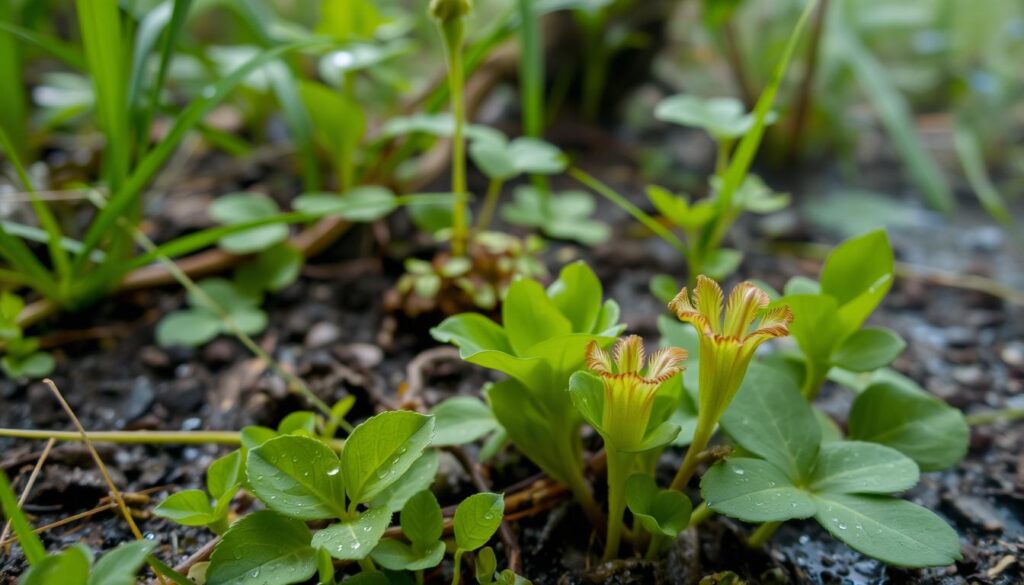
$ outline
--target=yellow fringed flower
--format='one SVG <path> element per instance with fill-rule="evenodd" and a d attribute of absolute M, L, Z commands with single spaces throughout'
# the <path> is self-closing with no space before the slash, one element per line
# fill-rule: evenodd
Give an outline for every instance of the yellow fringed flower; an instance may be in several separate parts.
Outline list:
<path fill-rule="evenodd" d="M 643 341 L 640 337 L 634 335 L 620 339 L 610 353 L 601 349 L 596 343 L 591 342 L 586 351 L 587 367 L 602 378 L 604 389 L 604 406 L 601 429 L 608 435 L 604 438 L 618 449 L 631 450 L 641 445 L 650 419 L 654 398 L 660 385 L 685 369 L 680 364 L 687 359 L 687 352 L 679 348 L 667 348 L 659 350 L 647 359 Z"/>

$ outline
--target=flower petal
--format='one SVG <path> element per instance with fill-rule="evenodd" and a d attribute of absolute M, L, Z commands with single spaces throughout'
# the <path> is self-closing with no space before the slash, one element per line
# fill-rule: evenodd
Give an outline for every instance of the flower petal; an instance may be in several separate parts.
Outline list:
<path fill-rule="evenodd" d="M 609 353 L 601 349 L 596 341 L 592 341 L 588 344 L 585 355 L 587 367 L 592 370 L 600 374 L 614 374 L 614 369 L 612 359 Z"/>
<path fill-rule="evenodd" d="M 722 333 L 721 324 L 721 316 L 723 308 L 723 291 L 717 282 L 703 275 L 699 275 L 693 295 L 693 305 L 700 314 L 704 316 L 714 333 Z"/>
<path fill-rule="evenodd" d="M 614 355 L 619 373 L 639 373 L 643 367 L 645 359 L 645 350 L 642 338 L 636 335 L 632 335 L 621 339 L 616 344 L 614 350 Z"/>
<path fill-rule="evenodd" d="M 759 344 L 768 339 L 775 338 L 784 337 L 789 334 L 788 325 L 793 321 L 793 314 L 788 306 L 784 305 L 766 311 L 763 315 L 757 329 L 744 339 L 744 343 L 750 342 Z"/>
<path fill-rule="evenodd" d="M 685 369 L 681 365 L 688 357 L 688 353 L 685 349 L 672 347 L 660 349 L 650 356 L 646 377 L 656 383 L 661 383 L 677 373 Z"/>
<path fill-rule="evenodd" d="M 759 311 L 770 305 L 770 299 L 767 294 L 751 282 L 744 282 L 734 287 L 730 294 L 725 312 L 725 325 L 722 334 L 739 339 L 743 338 L 755 320 Z"/>

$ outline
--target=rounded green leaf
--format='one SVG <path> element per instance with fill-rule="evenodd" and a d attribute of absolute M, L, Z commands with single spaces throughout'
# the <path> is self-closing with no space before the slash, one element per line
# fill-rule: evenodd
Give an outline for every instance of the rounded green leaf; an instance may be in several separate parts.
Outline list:
<path fill-rule="evenodd" d="M 83 545 L 79 544 L 71 547 L 58 554 L 47 556 L 26 571 L 19 582 L 25 585 L 86 585 L 89 578 L 91 560 L 91 552 Z"/>
<path fill-rule="evenodd" d="M 848 423 L 848 432 L 851 439 L 880 443 L 894 448 L 914 460 L 923 471 L 933 471 L 949 468 L 961 460 L 967 452 L 969 437 L 969 428 L 961 412 L 930 395 L 896 384 L 883 382 L 870 386 L 856 398 L 850 412 Z"/>
<path fill-rule="evenodd" d="M 649 534 L 661 534 L 674 538 L 688 526 L 692 510 L 692 503 L 687 495 L 675 490 L 659 490 L 653 478 L 642 474 L 635 474 L 626 481 L 626 501 L 629 508 Z"/>
<path fill-rule="evenodd" d="M 515 170 L 521 173 L 540 174 L 556 174 L 565 170 L 566 166 L 565 158 L 561 150 L 552 144 L 539 139 L 527 137 L 521 137 L 513 140 L 509 146 L 508 151 Z"/>
<path fill-rule="evenodd" d="M 855 332 L 840 345 L 832 355 L 832 364 L 854 372 L 868 372 L 889 365 L 906 349 L 906 342 L 892 330 L 884 328 L 866 328 Z"/>
<path fill-rule="evenodd" d="M 277 204 L 266 195 L 254 193 L 239 193 L 221 196 L 211 204 L 209 211 L 212 218 L 224 224 L 230 224 L 263 219 L 277 214 L 279 210 Z M 288 226 L 281 224 L 272 224 L 258 227 L 225 236 L 219 241 L 221 248 L 234 253 L 250 253 L 266 249 L 288 237 Z"/>
<path fill-rule="evenodd" d="M 813 470 L 821 439 L 821 429 L 810 406 L 802 396 L 794 381 L 787 375 L 769 367 L 755 363 L 751 365 L 736 398 L 721 419 L 722 426 L 730 436 L 745 449 L 774 464 L 793 479 L 807 478 Z"/>
<path fill-rule="evenodd" d="M 252 513 L 238 521 L 228 530 L 214 550 L 206 576 L 206 585 L 265 585 L 269 583 L 284 585 L 304 582 L 316 573 L 316 550 L 310 545 L 311 534 L 304 522 L 286 517 L 269 510 L 263 510 Z"/>
<path fill-rule="evenodd" d="M 382 187 L 372 186 L 356 187 L 342 195 L 323 193 L 313 193 L 301 195 L 294 200 L 293 205 L 295 209 L 307 213 L 321 215 L 339 216 L 350 221 L 359 222 L 371 222 L 383 218 L 397 208 L 399 202 L 392 191 Z"/>
<path fill-rule="evenodd" d="M 747 458 L 732 458 L 712 466 L 701 478 L 701 494 L 709 508 L 724 515 L 749 522 L 773 522 L 813 516 L 818 509 L 814 501 L 808 493 L 795 486 L 783 470 L 766 461 Z"/>
<path fill-rule="evenodd" d="M 868 493 L 887 494 L 902 491 L 913 487 L 919 479 L 918 467 L 913 461 L 896 450 L 876 443 L 853 441 L 829 442 L 822 446 L 809 489 L 815 492 L 856 493 Z"/>
<path fill-rule="evenodd" d="M 436 541 L 422 550 L 418 551 L 406 543 L 390 539 L 383 539 L 372 552 L 372 559 L 387 570 L 398 571 L 404 570 L 411 571 L 422 570 L 435 567 L 440 564 L 446 551 L 444 541 Z"/>
<path fill-rule="evenodd" d="M 184 490 L 170 495 L 153 510 L 156 515 L 168 519 L 185 526 L 206 526 L 217 519 L 209 500 L 209 496 L 202 490 L 192 490 Z"/>
<path fill-rule="evenodd" d="M 520 172 L 516 165 L 508 142 L 503 137 L 499 139 L 485 139 L 473 141 L 470 147 L 470 155 L 474 163 L 485 175 L 494 180 L 507 180 L 513 178 Z"/>
<path fill-rule="evenodd" d="M 89 578 L 89 585 L 135 585 L 137 581 L 137 575 L 146 561 L 146 557 L 151 553 L 157 543 L 150 541 L 134 541 L 122 544 L 102 556 L 94 566 Z"/>
<path fill-rule="evenodd" d="M 568 318 L 572 326 L 572 331 L 578 333 L 594 333 L 602 308 L 602 287 L 598 278 L 585 262 L 577 261 L 564 267 L 555 281 L 547 289 L 547 295 L 563 315 Z"/>
<path fill-rule="evenodd" d="M 832 535 L 858 551 L 889 564 L 906 567 L 925 567 L 950 565 L 961 558 L 959 538 L 954 530 L 943 520 L 927 509 L 907 501 L 882 496 L 860 495 L 818 494 L 816 498 L 818 506 L 816 518 Z"/>
<path fill-rule="evenodd" d="M 430 487 L 436 477 L 439 465 L 438 451 L 431 449 L 426 451 L 400 478 L 378 494 L 372 501 L 373 507 L 382 506 L 394 512 L 401 510 L 409 499 L 417 493 Z"/>
<path fill-rule="evenodd" d="M 434 418 L 407 411 L 392 411 L 376 415 L 358 426 L 347 439 L 341 458 L 341 466 L 345 479 L 345 486 L 350 498 L 356 502 L 368 502 L 407 472 L 421 455 L 432 439 L 434 428 Z"/>
<path fill-rule="evenodd" d="M 366 558 L 377 545 L 391 521 L 391 512 L 384 508 L 373 508 L 363 513 L 353 520 L 333 524 L 315 533 L 312 539 L 312 543 L 315 548 L 324 548 L 332 557 L 342 560 L 360 560 Z"/>
<path fill-rule="evenodd" d="M 207 489 L 212 497 L 219 499 L 233 488 L 242 482 L 244 472 L 243 467 L 244 461 L 240 450 L 236 450 L 214 461 L 207 470 Z"/>
<path fill-rule="evenodd" d="M 572 324 L 547 295 L 544 289 L 538 282 L 528 279 L 521 279 L 511 283 L 502 310 L 502 321 L 509 341 L 518 356 L 526 355 L 527 350 L 539 343 L 559 336 L 571 334 L 573 330 Z"/>
<path fill-rule="evenodd" d="M 457 507 L 454 517 L 454 526 L 457 548 L 468 551 L 475 550 L 485 545 L 496 532 L 502 521 L 504 510 L 504 503 L 503 494 L 485 493 L 476 494 L 466 499 Z"/>
<path fill-rule="evenodd" d="M 156 328 L 156 340 L 159 345 L 165 347 L 177 345 L 189 347 L 195 347 L 200 346 L 214 339 L 221 332 L 221 322 L 213 313 L 204 309 L 189 309 L 174 312 L 161 319 Z"/>
<path fill-rule="evenodd" d="M 335 518 L 345 515 L 344 485 L 338 458 L 332 450 L 320 441 L 296 435 L 287 435 L 272 439 L 249 452 L 246 464 L 248 484 L 253 493 L 271 509 L 291 517 L 306 520 Z"/>
<path fill-rule="evenodd" d="M 236 279 L 239 287 L 247 290 L 272 291 L 280 291 L 296 280 L 299 274 L 304 258 L 301 252 L 292 246 L 285 244 L 281 244 L 263 251 L 254 259 L 241 265 L 236 272 Z"/>
<path fill-rule="evenodd" d="M 410 498 L 402 510 L 400 516 L 402 531 L 416 547 L 425 548 L 441 538 L 443 527 L 443 518 L 440 506 L 435 496 L 428 490 L 424 490 Z"/>
<path fill-rule="evenodd" d="M 434 446 L 460 445 L 473 442 L 496 430 L 499 426 L 489 407 L 477 398 L 467 397 L 453 397 L 435 406 L 432 410 L 435 420 L 436 432 L 432 442 Z"/>

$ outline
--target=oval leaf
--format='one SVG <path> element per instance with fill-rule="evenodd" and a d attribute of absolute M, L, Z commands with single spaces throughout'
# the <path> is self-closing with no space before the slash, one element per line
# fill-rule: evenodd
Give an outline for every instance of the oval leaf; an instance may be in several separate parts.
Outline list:
<path fill-rule="evenodd" d="M 502 494 L 486 493 L 473 494 L 457 507 L 454 517 L 454 529 L 458 548 L 467 551 L 475 550 L 485 545 L 496 532 L 502 521 L 504 510 L 504 500 Z"/>
<path fill-rule="evenodd" d="M 295 435 L 287 435 L 274 438 L 249 452 L 246 465 L 246 472 L 249 486 L 255 495 L 270 508 L 288 516 L 305 520 L 337 518 L 345 515 L 344 501 L 344 489 L 338 458 L 330 448 L 317 440 Z"/>
<path fill-rule="evenodd" d="M 916 464 L 898 451 L 880 444 L 855 441 L 829 442 L 822 447 L 812 480 L 810 489 L 816 492 L 888 494 L 908 489 L 916 484 L 919 478 L 919 472 Z"/>
<path fill-rule="evenodd" d="M 312 545 L 317 548 L 324 548 L 332 557 L 342 560 L 360 560 L 367 557 L 381 539 L 391 520 L 391 512 L 384 508 L 373 508 L 351 521 L 334 524 L 315 533 L 312 539 Z"/>
<path fill-rule="evenodd" d="M 345 485 L 350 498 L 356 502 L 368 502 L 407 472 L 421 455 L 432 439 L 434 428 L 434 418 L 409 411 L 393 411 L 379 414 L 358 425 L 347 440 L 341 458 L 341 466 L 345 479 Z"/>
<path fill-rule="evenodd" d="M 772 522 L 813 516 L 818 509 L 810 494 L 795 486 L 785 472 L 767 461 L 745 458 L 733 458 L 712 466 L 701 479 L 701 494 L 711 509 L 727 516 L 750 522 Z"/>
<path fill-rule="evenodd" d="M 268 510 L 253 513 L 236 522 L 227 532 L 214 550 L 206 576 L 208 585 L 263 585 L 273 583 L 282 585 L 304 582 L 316 572 L 316 550 L 310 545 L 311 534 L 303 521 L 288 518 Z"/>

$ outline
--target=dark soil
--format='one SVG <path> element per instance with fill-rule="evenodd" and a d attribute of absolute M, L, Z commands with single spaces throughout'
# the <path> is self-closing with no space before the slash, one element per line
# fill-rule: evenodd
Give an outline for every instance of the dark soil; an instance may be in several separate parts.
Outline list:
<path fill-rule="evenodd" d="M 663 562 L 627 561 L 600 567 L 588 526 L 579 511 L 568 504 L 516 524 L 526 575 L 538 583 L 695 583 L 702 576 L 729 569 L 752 583 L 875 584 L 978 583 L 1005 585 L 1024 582 L 1024 453 L 1024 423 L 975 427 L 968 458 L 953 470 L 928 474 L 909 497 L 941 514 L 961 534 L 965 560 L 945 570 L 911 571 L 886 567 L 849 550 L 809 521 L 784 525 L 765 552 L 748 550 L 740 542 L 748 527 L 721 517 L 708 520 L 696 541 L 684 534 Z M 68 331 L 94 330 L 99 338 L 65 343 L 56 350 L 59 366 L 54 379 L 88 429 L 238 429 L 247 424 L 272 424 L 304 405 L 232 339 L 222 338 L 199 350 L 165 350 L 154 345 L 155 319 L 183 304 L 183 293 L 168 289 L 140 292 L 105 301 L 83 314 L 63 316 L 41 332 L 57 336 Z M 401 272 L 401 259 L 411 252 L 429 253 L 429 247 L 388 235 L 409 233 L 401 219 L 393 219 L 389 229 L 357 227 L 305 268 L 301 280 L 266 302 L 272 325 L 257 340 L 329 404 L 351 393 L 358 398 L 351 420 L 360 420 L 385 403 L 401 402 L 411 359 L 435 345 L 426 331 L 438 316 L 410 319 L 383 314 L 380 301 Z M 1024 310 L 983 294 L 901 278 L 873 321 L 896 329 L 909 343 L 908 351 L 894 366 L 933 393 L 968 412 L 1024 405 Z M 226 447 L 105 446 L 100 451 L 119 487 L 129 493 L 157 489 L 135 506 L 143 533 L 159 543 L 158 554 L 172 565 L 191 555 L 212 537 L 205 531 L 180 527 L 149 515 L 151 507 L 172 490 L 202 486 L 206 466 Z M 665 310 L 647 291 L 647 281 L 658 272 L 681 274 L 681 263 L 670 248 L 651 238 L 638 238 L 622 213 L 602 202 L 600 214 L 617 225 L 615 242 L 590 250 L 559 243 L 546 253 L 552 270 L 572 257 L 590 260 L 610 295 L 619 301 L 631 332 L 656 339 L 656 318 Z M 986 227 L 979 211 L 970 210 L 949 221 L 921 213 L 917 222 L 892 230 L 899 259 L 1004 279 L 1008 285 L 1021 287 L 1020 262 L 998 232 Z M 83 446 L 70 443 L 55 447 L 25 508 L 37 527 L 95 507 L 108 491 Z M 0 427 L 70 430 L 70 423 L 44 385 L 0 380 Z M 771 252 L 762 241 L 767 224 L 750 221 L 737 228 L 736 244 L 748 253 L 741 277 L 757 277 L 779 288 L 792 274 L 816 275 L 818 263 Z M 130 539 L 125 522 L 108 511 L 43 533 L 51 549 L 83 541 L 98 551 Z M 424 367 L 425 385 L 415 398 L 429 406 L 454 392 L 476 393 L 488 376 L 476 368 L 450 359 L 438 359 Z M 21 488 L 42 450 L 42 442 L 0 440 L 0 464 Z M 436 488 L 444 505 L 473 488 L 456 461 L 445 454 Z M 497 491 L 536 472 L 512 452 L 504 452 L 491 472 Z M 600 169 L 600 176 L 636 194 L 639 180 L 624 166 L 608 165 L 594 152 L 585 167 Z M 835 243 L 837 236 L 809 227 L 790 213 L 782 234 L 786 239 Z M 182 225 L 178 218 L 188 214 L 185 193 L 172 194 L 157 225 Z M 842 417 L 852 398 L 847 392 L 831 387 L 822 401 L 827 411 Z M 19 552 L 0 560 L 0 582 L 12 584 L 25 567 Z M 200 178 L 208 192 L 224 192 L 213 163 Z M 288 192 L 290 180 L 240 179 L 231 188 L 257 183 Z M 813 187 L 796 185 L 797 195 L 816 193 Z M 253 177 L 268 169 L 246 169 Z"/>

